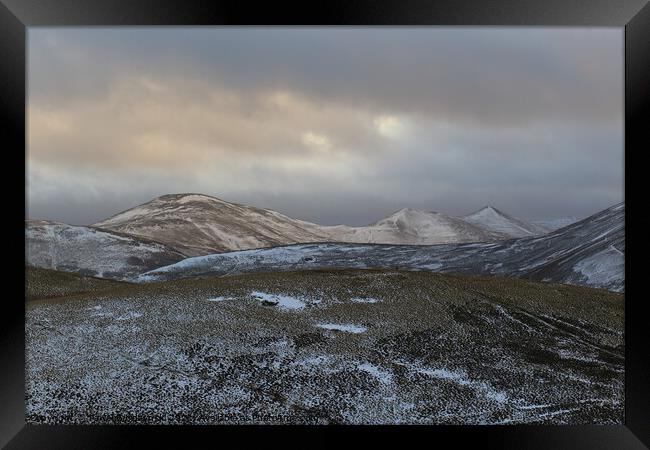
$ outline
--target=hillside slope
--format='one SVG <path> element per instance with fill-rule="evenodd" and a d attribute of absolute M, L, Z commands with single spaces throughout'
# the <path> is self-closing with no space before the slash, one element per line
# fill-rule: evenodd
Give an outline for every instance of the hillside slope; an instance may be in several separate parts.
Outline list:
<path fill-rule="evenodd" d="M 184 256 L 168 246 L 149 240 L 91 227 L 75 226 L 53 221 L 25 221 L 25 249 L 26 263 L 37 267 L 77 273 L 88 276 L 116 279 L 130 278 L 146 271 L 182 260 Z"/>
<path fill-rule="evenodd" d="M 539 226 L 550 231 L 554 231 L 577 222 L 580 220 L 574 216 L 567 216 L 563 217 L 551 219 L 535 221 L 534 223 Z"/>
<path fill-rule="evenodd" d="M 153 270 L 139 277 L 139 281 L 165 280 L 199 276 L 215 276 L 238 273 L 331 268 L 395 268 L 485 275 L 486 274 L 527 278 L 535 280 L 591 286 L 621 292 L 624 288 L 624 203 L 620 203 L 574 224 L 543 236 L 531 237 L 498 242 L 423 246 L 338 244 L 308 244 L 216 254 L 186 259 L 175 264 Z"/>
<path fill-rule="evenodd" d="M 161 196 L 149 202 L 118 214 L 93 225 L 101 228 L 149 238 L 169 245 L 188 256 L 233 250 L 267 247 L 294 243 L 326 241 L 328 236 L 319 234 L 317 225 L 290 218 L 274 211 L 231 203 L 210 196 L 195 194 L 175 194 Z"/>

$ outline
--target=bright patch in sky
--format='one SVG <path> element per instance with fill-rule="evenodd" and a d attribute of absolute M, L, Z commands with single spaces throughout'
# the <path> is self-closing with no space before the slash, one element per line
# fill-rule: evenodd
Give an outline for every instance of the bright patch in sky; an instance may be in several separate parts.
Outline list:
<path fill-rule="evenodd" d="M 379 133 L 383 136 L 389 138 L 397 138 L 404 133 L 404 126 L 401 120 L 396 117 L 392 116 L 387 116 L 383 115 L 376 118 L 374 122 L 376 128 Z"/>
<path fill-rule="evenodd" d="M 303 134 L 302 139 L 303 144 L 309 148 L 321 151 L 327 151 L 331 148 L 331 144 L 327 136 L 310 132 L 308 132 Z"/>

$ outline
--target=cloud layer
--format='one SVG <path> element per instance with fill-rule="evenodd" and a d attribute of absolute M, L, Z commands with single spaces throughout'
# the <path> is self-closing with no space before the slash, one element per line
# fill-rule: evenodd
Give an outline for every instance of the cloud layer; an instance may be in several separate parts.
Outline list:
<path fill-rule="evenodd" d="M 201 192 L 230 200 L 272 208 L 299 218 L 326 223 L 366 224 L 406 206 L 463 214 L 489 203 L 527 219 L 589 214 L 623 199 L 623 40 L 619 29 L 497 28 L 164 28 L 31 28 L 28 37 L 28 204 L 30 217 L 49 218 L 75 223 L 90 223 L 169 192 Z"/>

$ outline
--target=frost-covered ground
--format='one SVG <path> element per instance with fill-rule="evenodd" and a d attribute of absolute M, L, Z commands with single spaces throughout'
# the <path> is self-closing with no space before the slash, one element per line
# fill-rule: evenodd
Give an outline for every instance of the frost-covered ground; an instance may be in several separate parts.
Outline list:
<path fill-rule="evenodd" d="M 398 268 L 406 270 L 424 270 L 482 275 L 494 275 L 527 278 L 536 280 L 592 286 L 621 292 L 624 288 L 624 204 L 619 204 L 572 225 L 543 236 L 523 238 L 499 242 L 426 246 L 370 245 L 348 244 L 308 244 L 224 253 L 186 259 L 172 265 L 155 269 L 134 279 L 143 282 L 202 276 L 217 276 L 253 272 L 345 268 Z"/>
<path fill-rule="evenodd" d="M 463 277 L 425 272 L 369 271 L 362 270 L 267 273 L 147 284 L 27 303 L 26 344 L 26 387 L 28 423 L 383 423 L 490 424 L 513 423 L 623 423 L 623 295 L 595 289 L 494 278 Z"/>

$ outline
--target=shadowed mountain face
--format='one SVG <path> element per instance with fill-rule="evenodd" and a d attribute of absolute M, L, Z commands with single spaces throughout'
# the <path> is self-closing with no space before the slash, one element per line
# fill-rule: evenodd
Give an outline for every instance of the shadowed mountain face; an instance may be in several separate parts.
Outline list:
<path fill-rule="evenodd" d="M 237 273 L 334 268 L 395 268 L 473 274 L 509 276 L 544 281 L 592 286 L 620 292 L 624 290 L 624 202 L 569 226 L 543 236 L 522 238 L 499 242 L 425 246 L 327 244 L 310 244 L 234 252 L 189 258 L 173 265 L 156 269 L 139 277 L 139 281 L 165 280 L 198 276 L 211 276 Z"/>
<path fill-rule="evenodd" d="M 25 228 L 26 263 L 37 267 L 113 279 L 122 279 L 134 277 L 148 270 L 176 262 L 184 258 L 182 254 L 163 244 L 146 239 L 90 227 L 76 226 L 50 221 L 26 221 Z"/>
<path fill-rule="evenodd" d="M 260 248 L 300 243 L 326 242 L 373 243 L 415 245 L 426 245 L 446 243 L 483 242 L 519 237 L 521 233 L 519 222 L 508 225 L 509 216 L 501 216 L 501 230 L 495 229 L 444 214 L 412 209 L 402 209 L 386 218 L 367 226 L 353 227 L 344 225 L 324 226 L 291 218 L 274 211 L 227 202 L 213 197 L 196 194 L 173 194 L 159 197 L 147 203 L 128 210 L 95 224 L 96 227 L 150 238 L 173 247 L 189 257 L 227 251 Z M 536 228 L 537 234 L 545 231 L 540 228 Z"/>
<path fill-rule="evenodd" d="M 559 218 L 542 220 L 534 222 L 537 225 L 541 227 L 550 231 L 554 231 L 572 224 L 577 222 L 580 220 L 574 216 L 567 216 L 565 217 L 561 217 Z"/>

